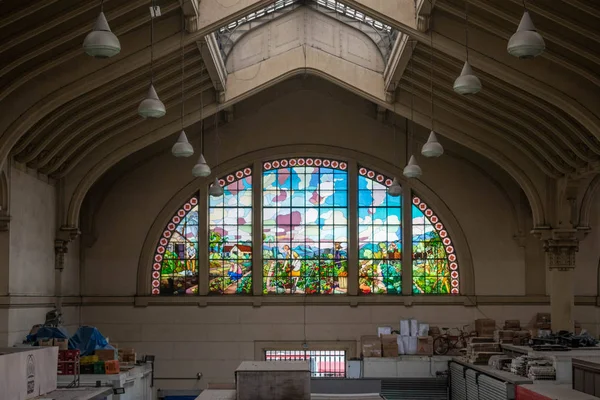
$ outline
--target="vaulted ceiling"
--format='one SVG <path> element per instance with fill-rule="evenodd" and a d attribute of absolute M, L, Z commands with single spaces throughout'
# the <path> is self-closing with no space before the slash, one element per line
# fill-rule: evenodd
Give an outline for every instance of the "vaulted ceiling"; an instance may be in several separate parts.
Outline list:
<path fill-rule="evenodd" d="M 162 120 L 146 121 L 137 116 L 137 105 L 146 92 L 150 76 L 150 0 L 105 0 L 104 9 L 111 28 L 121 41 L 122 53 L 107 60 L 94 60 L 83 53 L 81 46 L 99 11 L 99 0 L 9 0 L 0 2 L 0 126 L 0 163 L 10 157 L 54 179 L 71 179 L 70 186 L 78 205 L 93 182 L 118 161 L 134 152 L 180 130 L 182 54 L 184 58 L 186 107 L 184 125 L 191 124 L 256 92 L 268 82 L 307 66 L 306 55 L 252 86 L 236 86 L 237 71 L 227 71 L 223 57 L 233 51 L 230 45 L 226 52 L 215 51 L 215 36 L 206 36 L 220 27 L 246 25 L 245 33 L 264 25 L 260 19 L 277 20 L 278 13 L 264 11 L 266 7 L 310 6 L 326 13 L 329 4 L 330 17 L 349 24 L 359 20 L 381 23 L 398 32 L 395 45 L 385 56 L 387 64 L 384 73 L 368 72 L 368 76 L 381 81 L 369 86 L 313 64 L 312 72 L 326 76 L 367 97 L 383 109 L 410 117 L 413 104 L 415 121 L 428 127 L 432 117 L 429 104 L 433 92 L 436 131 L 486 156 L 506 169 L 524 188 L 531 203 L 544 196 L 535 183 L 524 187 L 541 176 L 559 179 L 578 179 L 600 172 L 600 5 L 584 0 L 557 1 L 533 0 L 525 2 L 548 49 L 534 60 L 519 60 L 506 53 L 506 42 L 516 28 L 523 11 L 522 0 L 468 0 L 436 0 L 398 0 L 382 2 L 348 0 L 337 3 L 330 0 L 271 1 L 259 0 L 158 0 L 163 15 L 155 21 L 154 75 L 157 91 L 170 112 Z M 464 98 L 453 92 L 452 85 L 465 59 L 465 12 L 468 8 L 470 61 L 484 88 L 479 94 Z M 76 224 L 76 215 L 69 223 Z M 199 104 L 205 104 L 201 114 Z"/>

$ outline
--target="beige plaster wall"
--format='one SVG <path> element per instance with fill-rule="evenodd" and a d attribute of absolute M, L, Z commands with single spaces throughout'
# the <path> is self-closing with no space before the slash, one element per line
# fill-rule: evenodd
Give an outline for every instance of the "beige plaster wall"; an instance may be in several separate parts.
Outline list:
<path fill-rule="evenodd" d="M 156 356 L 156 387 L 161 388 L 191 389 L 196 387 L 205 388 L 207 383 L 232 382 L 234 371 L 241 361 L 255 359 L 261 348 L 294 341 L 299 346 L 306 340 L 310 348 L 331 348 L 341 341 L 354 342 L 355 352 L 359 352 L 360 336 L 376 334 L 378 326 L 391 326 L 398 330 L 400 319 L 414 317 L 441 327 L 454 327 L 472 323 L 475 318 L 493 318 L 501 323 L 506 319 L 519 319 L 525 326 L 536 312 L 549 312 L 549 306 L 530 305 L 514 306 L 485 306 L 475 307 L 453 306 L 417 306 L 413 307 L 395 306 L 305 306 L 297 304 L 285 306 L 265 306 L 258 308 L 250 306 L 214 306 L 210 307 L 184 306 L 156 306 L 144 308 L 136 308 L 128 306 L 95 306 L 85 307 L 82 318 L 84 324 L 96 326 L 113 341 L 121 346 L 134 347 L 138 354 L 152 354 Z M 576 307 L 576 318 L 588 321 L 584 326 L 596 333 L 600 316 L 599 309 L 594 307 Z M 161 378 L 194 378 L 199 371 L 204 375 L 202 380 L 173 381 Z"/>
<path fill-rule="evenodd" d="M 56 191 L 54 186 L 41 180 L 25 171 L 19 168 L 13 167 L 10 172 L 11 190 L 11 207 L 10 212 L 12 219 L 10 224 L 9 291 L 10 295 L 54 295 L 54 242 L 56 231 Z"/>
<path fill-rule="evenodd" d="M 137 265 L 142 245 L 153 221 L 171 197 L 192 179 L 190 172 L 196 159 L 178 160 L 165 152 L 135 168 L 124 172 L 122 176 L 105 194 L 105 199 L 95 217 L 97 240 L 85 254 L 84 280 L 85 284 L 84 295 L 134 295 L 136 290 Z M 283 96 L 257 109 L 249 109 L 232 123 L 219 127 L 221 148 L 218 160 L 225 160 L 261 148 L 302 143 L 336 146 L 366 153 L 390 162 L 403 156 L 401 133 L 395 150 L 392 130 L 366 114 L 372 111 L 361 102 L 354 104 L 335 100 L 327 93 L 300 90 Z M 486 175 L 493 172 L 484 172 L 462 159 L 451 154 L 436 160 L 421 160 L 424 173 L 422 181 L 440 196 L 461 224 L 467 238 L 475 267 L 476 294 L 519 295 L 525 294 L 524 279 L 524 251 L 513 238 L 516 224 L 507 195 Z M 208 162 L 215 164 L 214 135 L 209 135 L 206 140 Z"/>
<path fill-rule="evenodd" d="M 590 217 L 590 225 L 593 229 L 582 242 L 576 257 L 575 282 L 575 287 L 576 293 L 583 295 L 600 296 L 598 290 L 600 287 L 600 277 L 598 274 L 600 266 L 600 191 L 598 191 L 595 197 Z"/>
<path fill-rule="evenodd" d="M 117 171 L 121 177 L 102 190 L 104 197 L 94 217 L 94 244 L 85 250 L 82 268 L 83 293 L 90 305 L 83 307 L 81 323 L 95 326 L 121 346 L 132 346 L 140 354 L 156 354 L 156 385 L 160 388 L 183 388 L 205 387 L 208 382 L 232 382 L 234 370 L 240 361 L 254 359 L 264 342 L 308 342 L 310 346 L 332 346 L 342 341 L 350 341 L 358 351 L 360 336 L 375 333 L 378 326 L 397 326 L 401 318 L 415 317 L 425 322 L 443 327 L 455 327 L 471 323 L 477 318 L 494 318 L 500 323 L 506 319 L 519 319 L 525 326 L 535 313 L 549 311 L 549 305 L 541 305 L 526 297 L 520 303 L 491 305 L 468 307 L 461 305 L 358 305 L 264 305 L 257 307 L 235 304 L 206 306 L 174 304 L 166 306 L 133 307 L 138 263 L 143 243 L 155 218 L 175 194 L 193 179 L 189 173 L 196 159 L 174 159 L 166 149 L 144 162 Z M 526 277 L 526 268 L 535 267 L 544 283 L 543 253 L 534 250 L 542 242 L 527 240 L 519 242 L 513 238 L 519 229 L 513 204 L 520 196 L 519 189 L 492 165 L 476 166 L 470 153 L 442 139 L 449 153 L 438 160 L 420 160 L 424 173 L 422 181 L 438 195 L 457 218 L 467 238 L 475 269 L 475 291 L 480 296 L 542 294 L 526 288 L 525 282 L 537 278 L 530 273 Z M 258 95 L 254 102 L 242 104 L 234 110 L 235 120 L 219 128 L 220 162 L 263 148 L 295 144 L 300 152 L 303 144 L 319 144 L 356 150 L 389 162 L 400 159 L 396 166 L 403 166 L 402 129 L 395 149 L 392 129 L 374 120 L 375 110 L 369 104 L 353 97 L 337 97 L 326 91 L 300 89 L 292 92 L 279 92 L 271 100 Z M 592 306 L 576 306 L 575 317 L 584 327 L 598 335 L 600 309 Z M 206 139 L 206 155 L 211 166 L 217 162 L 215 135 L 209 133 Z M 201 381 L 163 379 L 168 377 L 194 378 L 198 372 L 204 374 Z M 579 274 L 595 274 L 595 269 L 586 263 Z M 590 288 L 577 286 L 578 294 L 587 294 Z M 583 246 L 580 255 L 587 258 L 590 250 Z M 528 223 L 523 223 L 520 231 L 529 232 Z"/>

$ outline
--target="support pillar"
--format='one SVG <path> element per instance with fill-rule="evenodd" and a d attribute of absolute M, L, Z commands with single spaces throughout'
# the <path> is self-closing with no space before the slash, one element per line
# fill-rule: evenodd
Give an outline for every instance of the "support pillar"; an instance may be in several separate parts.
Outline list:
<path fill-rule="evenodd" d="M 580 239 L 580 233 L 575 229 L 554 229 L 542 233 L 541 237 L 546 255 L 546 264 L 550 279 L 551 323 L 551 329 L 555 332 L 563 330 L 573 332 L 574 328 L 574 318 L 573 314 L 574 306 L 574 270 L 576 262 L 576 255 Z"/>

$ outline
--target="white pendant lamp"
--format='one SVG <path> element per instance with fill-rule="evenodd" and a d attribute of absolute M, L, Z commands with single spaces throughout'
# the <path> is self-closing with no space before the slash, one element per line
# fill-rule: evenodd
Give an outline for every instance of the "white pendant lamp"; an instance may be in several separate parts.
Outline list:
<path fill-rule="evenodd" d="M 172 147 L 172 154 L 176 157 L 189 157 L 194 154 L 194 150 L 192 146 L 188 141 L 186 133 L 182 130 L 176 142 Z"/>
<path fill-rule="evenodd" d="M 160 100 L 154 86 L 153 64 L 154 56 L 153 58 L 154 19 L 154 14 L 151 17 L 151 45 L 150 49 L 151 61 L 150 67 L 151 77 L 151 81 L 147 96 L 140 104 L 138 108 L 138 114 L 143 118 L 158 118 L 163 117 L 166 113 L 165 105 Z M 154 9 L 154 0 L 151 1 L 152 7 Z"/>
<path fill-rule="evenodd" d="M 438 142 L 435 132 L 432 130 L 427 141 L 423 146 L 421 152 L 422 155 L 429 158 L 433 157 L 437 157 L 441 156 L 444 152 L 443 146 Z"/>
<path fill-rule="evenodd" d="M 207 163 L 203 154 L 201 154 L 197 163 L 193 168 L 192 171 L 193 176 L 198 177 L 206 177 L 210 175 L 211 174 L 211 170 Z"/>
<path fill-rule="evenodd" d="M 224 194 L 224 190 L 220 183 L 218 178 L 215 178 L 215 179 L 214 183 L 210 186 L 209 191 L 209 195 L 216 197 L 222 196 Z"/>
<path fill-rule="evenodd" d="M 181 125 L 182 129 L 177 141 L 172 148 L 172 154 L 176 157 L 191 157 L 194 153 L 193 146 L 188 142 L 187 136 L 184 130 L 185 104 L 184 82 L 185 78 L 185 54 L 183 45 L 184 25 L 184 17 L 182 13 L 182 23 L 181 46 L 181 116 Z"/>
<path fill-rule="evenodd" d="M 545 49 L 545 42 L 541 35 L 537 32 L 535 27 L 527 10 L 525 10 L 518 27 L 516 33 L 512 35 L 508 42 L 507 49 L 508 53 L 521 59 L 527 59 L 535 57 L 543 53 Z"/>
<path fill-rule="evenodd" d="M 113 34 L 103 11 L 103 1 L 101 1 L 101 11 L 96 20 L 92 31 L 88 34 L 84 40 L 83 47 L 85 53 L 93 57 L 101 59 L 108 58 L 118 54 L 121 50 L 120 42 L 117 37 Z"/>
<path fill-rule="evenodd" d="M 420 167 L 417 163 L 416 159 L 414 155 L 411 155 L 410 159 L 403 171 L 403 175 L 408 178 L 412 179 L 414 178 L 418 178 L 422 175 L 422 171 Z"/>
<path fill-rule="evenodd" d="M 153 84 L 151 83 L 146 97 L 140 104 L 138 108 L 138 114 L 143 118 L 158 118 L 163 117 L 166 113 L 166 109 L 164 105 L 158 96 Z"/>
<path fill-rule="evenodd" d="M 398 181 L 397 182 L 397 178 L 394 178 L 392 183 L 388 189 L 387 191 L 390 196 L 395 197 L 399 197 L 402 193 L 402 188 Z"/>
<path fill-rule="evenodd" d="M 457 77 L 454 83 L 453 88 L 456 93 L 463 95 L 476 94 L 481 90 L 481 83 L 478 77 L 474 74 L 470 65 L 468 61 L 465 61 L 462 71 L 459 77 Z"/>
<path fill-rule="evenodd" d="M 469 48 L 468 41 L 469 37 L 468 26 L 468 0 L 465 2 L 465 40 L 466 60 L 459 77 L 457 77 L 454 83 L 453 88 L 456 93 L 463 95 L 475 94 L 481 90 L 481 83 L 478 77 L 473 72 L 469 60 Z"/>

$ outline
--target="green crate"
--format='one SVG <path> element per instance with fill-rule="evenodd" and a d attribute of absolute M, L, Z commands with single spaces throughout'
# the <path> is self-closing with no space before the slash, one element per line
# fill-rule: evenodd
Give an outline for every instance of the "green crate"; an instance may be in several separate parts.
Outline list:
<path fill-rule="evenodd" d="M 105 365 L 104 361 L 101 361 L 94 363 L 94 368 L 93 373 L 96 374 L 105 374 Z"/>

